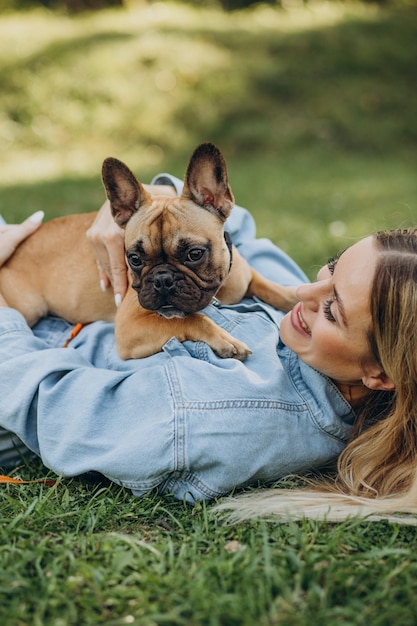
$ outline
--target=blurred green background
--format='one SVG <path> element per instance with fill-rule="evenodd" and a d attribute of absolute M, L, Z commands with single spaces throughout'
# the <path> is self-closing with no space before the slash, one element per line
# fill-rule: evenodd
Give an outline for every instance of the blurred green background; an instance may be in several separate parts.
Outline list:
<path fill-rule="evenodd" d="M 236 201 L 251 210 L 257 221 L 259 236 L 267 236 L 290 253 L 312 278 L 327 258 L 358 238 L 377 229 L 417 223 L 417 130 L 416 105 L 417 11 L 414 2 L 357 3 L 284 1 L 279 4 L 254 4 L 245 9 L 228 11 L 214 0 L 205 4 L 133 1 L 99 10 L 92 0 L 88 11 L 69 11 L 69 2 L 34 2 L 29 0 L 6 0 L 0 18 L 0 211 L 8 221 L 16 221 L 41 208 L 48 218 L 67 213 L 98 209 L 104 198 L 100 172 L 103 159 L 112 155 L 126 162 L 145 183 L 158 171 L 169 171 L 181 177 L 193 148 L 202 141 L 215 141 L 225 156 Z"/>

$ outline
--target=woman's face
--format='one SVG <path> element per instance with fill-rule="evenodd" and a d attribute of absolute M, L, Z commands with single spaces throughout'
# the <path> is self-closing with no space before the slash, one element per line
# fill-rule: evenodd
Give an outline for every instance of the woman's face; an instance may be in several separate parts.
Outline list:
<path fill-rule="evenodd" d="M 330 262 L 318 272 L 317 282 L 300 286 L 296 292 L 300 301 L 283 319 L 281 325 L 281 337 L 284 343 L 306 363 L 338 382 L 351 384 L 360 382 L 368 372 L 364 368 L 366 363 L 370 362 L 370 350 L 367 338 L 367 334 L 371 327 L 370 294 L 378 254 L 372 237 L 367 237 L 346 250 L 337 260 Z"/>

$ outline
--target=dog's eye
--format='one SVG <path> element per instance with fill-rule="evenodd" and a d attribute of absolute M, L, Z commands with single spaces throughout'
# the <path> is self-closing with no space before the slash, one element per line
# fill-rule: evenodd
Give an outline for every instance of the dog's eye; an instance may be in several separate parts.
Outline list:
<path fill-rule="evenodd" d="M 132 253 L 127 255 L 128 262 L 131 267 L 134 268 L 138 268 L 142 266 L 142 261 L 141 257 L 137 254 L 136 253 Z"/>
<path fill-rule="evenodd" d="M 187 259 L 187 261 L 192 262 L 196 262 L 201 260 L 204 255 L 205 251 L 203 248 L 194 248 L 188 252 Z"/>

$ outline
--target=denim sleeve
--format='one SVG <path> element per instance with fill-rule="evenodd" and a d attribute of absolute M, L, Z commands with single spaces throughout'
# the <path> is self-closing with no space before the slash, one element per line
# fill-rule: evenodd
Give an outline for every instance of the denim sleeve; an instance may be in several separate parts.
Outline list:
<path fill-rule="evenodd" d="M 337 391 L 315 369 L 301 376 L 297 368 L 284 370 L 277 351 L 278 327 L 255 303 L 253 311 L 241 313 L 232 309 L 219 310 L 218 322 L 248 343 L 256 337 L 252 354 L 245 363 L 231 359 L 220 359 L 203 343 L 169 341 L 162 352 L 145 359 L 120 361 L 115 354 L 113 324 L 94 323 L 87 326 L 74 340 L 73 348 L 51 347 L 51 343 L 34 335 L 18 312 L 11 309 L 0 309 L 0 426 L 16 434 L 27 447 L 41 457 L 44 464 L 58 474 L 72 476 L 95 470 L 140 496 L 154 487 L 186 499 L 220 495 L 239 485 L 274 480 L 280 476 L 320 465 L 339 453 L 348 437 L 348 427 L 341 418 L 350 409 Z M 48 326 L 49 318 L 41 322 Z"/>
<path fill-rule="evenodd" d="M 35 336 L 19 313 L 11 309 L 0 309 L 0 426 L 16 434 L 29 450 L 40 456 L 45 465 L 58 474 L 73 476 L 95 470 L 116 482 L 130 487 L 129 482 L 140 476 L 150 489 L 159 481 L 154 476 L 172 472 L 171 446 L 172 432 L 172 410 L 170 385 L 164 374 L 166 356 L 159 354 L 147 359 L 122 362 L 123 371 L 108 367 L 104 359 L 94 365 L 89 359 L 88 349 L 84 355 L 82 349 L 51 348 L 47 342 Z M 86 334 L 92 336 L 92 344 L 102 341 L 114 352 L 113 325 L 96 323 L 87 327 Z M 158 447 L 157 455 L 150 446 L 153 440 Z"/>

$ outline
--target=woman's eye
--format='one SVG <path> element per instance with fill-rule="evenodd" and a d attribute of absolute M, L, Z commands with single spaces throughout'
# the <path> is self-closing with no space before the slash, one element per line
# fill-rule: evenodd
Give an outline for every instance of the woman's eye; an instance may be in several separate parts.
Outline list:
<path fill-rule="evenodd" d="M 334 273 L 335 268 L 337 264 L 338 260 L 339 257 L 335 256 L 336 257 L 333 257 L 328 260 L 327 267 L 331 275 L 335 274 Z"/>
<path fill-rule="evenodd" d="M 336 318 L 333 315 L 331 311 L 331 306 L 334 300 L 332 299 L 328 299 L 323 305 L 323 312 L 326 319 L 331 322 L 334 323 L 336 322 Z"/>
<path fill-rule="evenodd" d="M 142 264 L 142 260 L 140 256 L 134 253 L 128 255 L 128 259 L 129 265 L 133 268 L 137 268 L 141 266 Z"/>
<path fill-rule="evenodd" d="M 203 258 L 205 251 L 204 249 L 200 248 L 196 248 L 189 251 L 187 257 L 187 261 L 191 262 L 195 262 L 199 261 Z"/>

